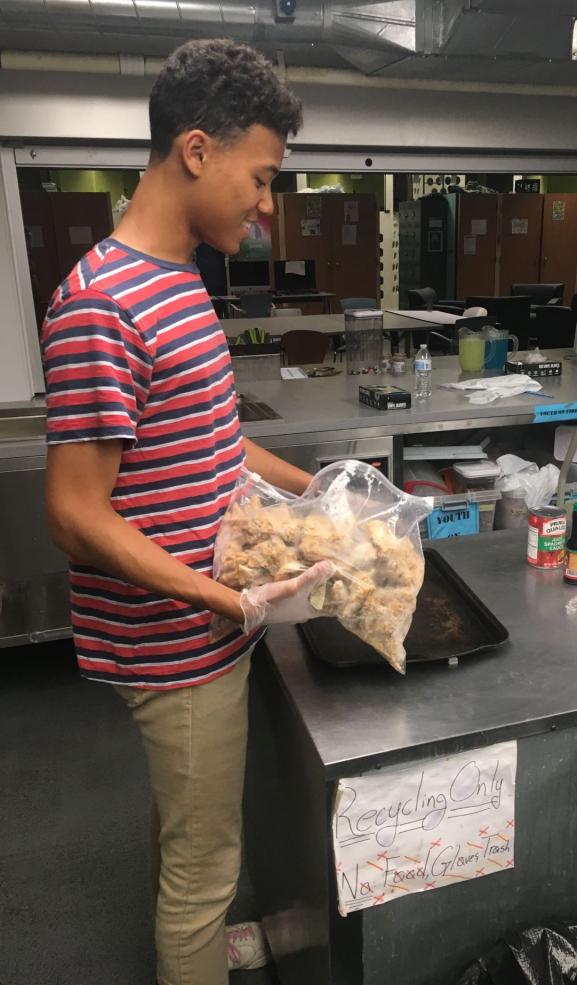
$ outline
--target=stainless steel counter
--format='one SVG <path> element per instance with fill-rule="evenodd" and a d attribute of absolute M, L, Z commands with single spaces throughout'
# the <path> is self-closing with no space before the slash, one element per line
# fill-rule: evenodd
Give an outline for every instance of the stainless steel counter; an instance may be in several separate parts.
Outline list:
<path fill-rule="evenodd" d="M 576 591 L 564 585 L 560 571 L 536 572 L 525 563 L 526 532 L 510 531 L 438 542 L 435 546 L 510 631 L 510 641 L 497 650 L 463 659 L 455 670 L 445 663 L 411 665 L 404 679 L 388 668 L 335 669 L 312 657 L 296 628 L 271 627 L 266 638 L 266 651 L 254 655 L 251 690 L 251 728 L 245 826 L 248 862 L 257 902 L 276 961 L 281 985 L 384 985 L 453 985 L 467 966 L 502 937 L 523 926 L 540 925 L 576 912 L 577 820 L 577 617 L 568 616 L 563 605 Z M 331 822 L 336 780 L 386 766 L 453 753 L 510 739 L 517 740 L 515 868 L 432 892 L 415 894 L 341 918 L 338 913 Z"/>
<path fill-rule="evenodd" d="M 369 436 L 420 433 L 435 431 L 467 429 L 480 426 L 493 427 L 531 423 L 536 405 L 540 403 L 572 402 L 577 400 L 577 362 L 564 360 L 562 377 L 542 380 L 544 397 L 527 394 L 481 406 L 471 404 L 464 393 L 443 389 L 441 384 L 467 378 L 460 371 L 457 356 L 433 358 L 433 391 L 430 400 L 418 401 L 414 400 L 414 379 L 410 372 L 398 378 L 388 374 L 380 376 L 347 376 L 344 364 L 335 364 L 342 372 L 337 377 L 282 381 L 251 380 L 250 389 L 257 399 L 266 403 L 279 415 L 279 419 L 245 423 L 242 432 L 270 448 L 290 437 L 293 441 L 305 440 L 308 435 L 326 432 L 357 432 L 361 429 Z M 0 453 L 9 448 L 3 439 L 37 437 L 43 433 L 45 408 L 42 399 L 32 403 L 11 407 L 0 404 Z M 358 385 L 364 382 L 393 384 L 408 389 L 413 395 L 413 406 L 408 410 L 378 412 L 358 403 Z M 550 357 L 562 359 L 567 350 L 548 350 Z"/>
<path fill-rule="evenodd" d="M 490 534 L 439 541 L 434 546 L 510 632 L 510 641 L 495 651 L 463 659 L 455 670 L 444 663 L 409 666 L 405 679 L 384 665 L 381 669 L 338 670 L 314 660 L 296 627 L 270 627 L 266 640 L 274 664 L 289 698 L 309 734 L 327 779 L 414 757 L 416 749 L 424 754 L 443 745 L 445 752 L 577 723 L 577 618 L 566 615 L 564 603 L 577 594 L 575 589 L 565 584 L 559 571 L 535 571 L 525 562 L 527 531 L 501 531 Z"/>
<path fill-rule="evenodd" d="M 440 384 L 460 378 L 456 357 L 436 357 L 434 361 L 432 398 L 423 402 L 414 400 L 410 410 L 377 412 L 358 403 L 358 385 L 367 381 L 397 382 L 413 391 L 413 376 L 347 377 L 345 371 L 335 378 L 281 381 L 253 380 L 248 387 L 255 399 L 269 406 L 280 417 L 243 423 L 243 433 L 297 465 L 313 472 L 324 463 L 348 457 L 383 462 L 383 470 L 397 482 L 401 481 L 402 435 L 406 434 L 523 424 L 531 423 L 537 404 L 577 400 L 577 364 L 565 361 L 561 378 L 544 380 L 544 397 L 524 395 L 481 407 L 470 404 L 463 393 L 442 389 Z M 0 646 L 27 639 L 35 633 L 64 635 L 70 631 L 66 621 L 66 598 L 63 593 L 59 605 L 51 604 L 45 617 L 42 598 L 58 599 L 63 591 L 66 559 L 50 542 L 44 513 L 43 490 L 45 455 L 45 404 L 42 399 L 11 406 L 0 403 L 0 579 L 7 584 L 4 616 L 0 621 Z M 46 582 L 39 594 L 37 578 Z"/>
<path fill-rule="evenodd" d="M 340 376 L 331 378 L 282 381 L 255 381 L 251 388 L 281 416 L 282 420 L 247 424 L 243 429 L 250 438 L 263 439 L 262 443 L 271 448 L 288 435 L 298 440 L 296 436 L 327 431 L 355 431 L 361 428 L 382 435 L 419 433 L 484 426 L 492 427 L 531 423 L 537 403 L 571 402 L 577 400 L 577 363 L 564 360 L 562 377 L 542 380 L 544 397 L 523 395 L 481 406 L 471 404 L 464 393 L 441 388 L 441 384 L 466 379 L 460 372 L 457 357 L 433 357 L 433 391 L 430 400 L 418 401 L 414 400 L 414 379 L 411 373 L 398 378 L 388 374 L 381 376 L 347 376 L 343 364 L 335 364 L 344 371 Z M 413 393 L 412 407 L 407 410 L 378 412 L 358 402 L 358 385 L 365 382 L 399 385 Z M 561 358 L 566 350 L 550 350 L 551 357 Z"/>

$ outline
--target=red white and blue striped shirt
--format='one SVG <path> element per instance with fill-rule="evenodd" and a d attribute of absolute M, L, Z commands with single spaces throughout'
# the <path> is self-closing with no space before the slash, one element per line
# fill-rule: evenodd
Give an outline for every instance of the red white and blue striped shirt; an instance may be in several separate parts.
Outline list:
<path fill-rule="evenodd" d="M 120 438 L 124 443 L 117 481 L 111 496 L 112 506 L 121 516 L 185 564 L 209 576 L 212 572 L 214 541 L 245 457 L 227 343 L 196 266 L 160 261 L 107 238 L 85 255 L 54 294 L 43 328 L 43 350 L 47 387 L 49 444 Z M 81 672 L 88 678 L 157 690 L 203 683 L 228 671 L 255 641 L 236 629 L 217 643 L 208 641 L 209 612 L 183 602 L 166 599 L 72 560 L 70 569 L 72 617 L 75 644 Z"/>

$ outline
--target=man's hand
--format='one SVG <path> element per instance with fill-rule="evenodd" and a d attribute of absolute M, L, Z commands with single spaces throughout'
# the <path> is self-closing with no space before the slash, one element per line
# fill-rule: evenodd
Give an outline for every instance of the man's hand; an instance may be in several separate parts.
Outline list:
<path fill-rule="evenodd" d="M 248 635 L 261 625 L 283 623 L 296 624 L 323 615 L 310 604 L 311 593 L 319 586 L 325 583 L 334 574 L 334 565 L 329 561 L 322 561 L 315 564 L 297 577 L 242 590 L 240 597 L 240 603 L 244 616 L 244 632 Z M 214 639 L 218 639 L 230 632 L 230 625 L 218 616 L 212 619 L 211 632 Z"/>

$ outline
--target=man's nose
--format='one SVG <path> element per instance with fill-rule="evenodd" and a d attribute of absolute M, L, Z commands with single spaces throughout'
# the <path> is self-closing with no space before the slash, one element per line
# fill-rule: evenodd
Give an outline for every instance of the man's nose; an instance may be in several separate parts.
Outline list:
<path fill-rule="evenodd" d="M 265 215 L 272 215 L 274 212 L 274 204 L 272 196 L 272 192 L 270 186 L 267 186 L 266 190 L 263 195 L 258 204 L 259 213 L 260 212 Z"/>

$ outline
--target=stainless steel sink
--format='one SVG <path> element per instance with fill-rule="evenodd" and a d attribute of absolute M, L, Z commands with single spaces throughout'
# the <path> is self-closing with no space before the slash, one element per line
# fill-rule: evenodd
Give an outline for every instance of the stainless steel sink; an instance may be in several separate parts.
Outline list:
<path fill-rule="evenodd" d="M 238 398 L 238 411 L 240 422 L 257 422 L 267 420 L 281 419 L 280 415 L 273 410 L 270 406 L 249 394 L 240 394 Z"/>

